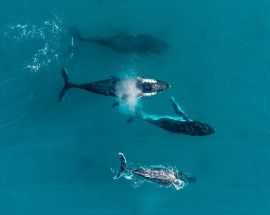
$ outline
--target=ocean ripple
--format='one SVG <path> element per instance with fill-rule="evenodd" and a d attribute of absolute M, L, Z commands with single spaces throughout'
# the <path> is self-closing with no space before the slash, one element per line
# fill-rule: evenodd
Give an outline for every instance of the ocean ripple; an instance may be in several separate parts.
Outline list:
<path fill-rule="evenodd" d="M 46 68 L 53 63 L 59 63 L 59 58 L 63 53 L 63 42 L 62 44 L 63 36 L 63 32 L 64 34 L 62 20 L 59 16 L 54 16 L 53 18 L 45 20 L 39 24 L 21 23 L 15 23 L 7 25 L 7 30 L 4 31 L 3 36 L 23 43 L 27 42 L 31 44 L 31 43 L 35 44 L 33 43 L 38 40 L 39 46 L 34 45 L 35 49 L 34 53 L 30 59 L 26 61 L 23 67 L 31 72 L 37 72 Z"/>

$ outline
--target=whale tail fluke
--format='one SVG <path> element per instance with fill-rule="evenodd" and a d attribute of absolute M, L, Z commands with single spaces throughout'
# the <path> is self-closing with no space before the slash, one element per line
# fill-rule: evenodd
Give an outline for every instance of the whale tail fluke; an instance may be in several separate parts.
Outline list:
<path fill-rule="evenodd" d="M 123 153 L 118 153 L 119 155 L 120 163 L 120 167 L 118 172 L 116 176 L 114 176 L 114 179 L 119 179 L 122 175 L 128 168 L 126 159 Z"/>
<path fill-rule="evenodd" d="M 61 71 L 61 74 L 63 78 L 64 82 L 64 86 L 61 90 L 58 97 L 59 102 L 62 102 L 67 91 L 69 89 L 73 87 L 74 87 L 74 83 L 73 85 L 69 80 L 69 78 L 65 68 L 64 67 Z"/>

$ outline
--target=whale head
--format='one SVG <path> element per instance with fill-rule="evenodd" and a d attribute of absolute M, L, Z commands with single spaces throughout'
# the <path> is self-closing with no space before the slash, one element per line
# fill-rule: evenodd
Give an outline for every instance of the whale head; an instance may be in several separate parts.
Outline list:
<path fill-rule="evenodd" d="M 156 84 L 155 84 L 154 88 L 157 92 L 161 92 L 166 90 L 170 88 L 171 86 L 171 85 L 164 81 L 160 80 L 156 80 Z"/>
<path fill-rule="evenodd" d="M 138 78 L 137 81 L 137 86 L 142 92 L 142 96 L 147 96 L 156 95 L 154 94 L 162 92 L 170 88 L 170 84 L 169 84 L 166 82 L 165 81 L 152 79 Z"/>
<path fill-rule="evenodd" d="M 192 121 L 191 123 L 192 131 L 192 135 L 199 136 L 211 135 L 211 134 L 215 133 L 215 129 L 211 126 L 205 123 L 204 123 L 197 121 Z"/>

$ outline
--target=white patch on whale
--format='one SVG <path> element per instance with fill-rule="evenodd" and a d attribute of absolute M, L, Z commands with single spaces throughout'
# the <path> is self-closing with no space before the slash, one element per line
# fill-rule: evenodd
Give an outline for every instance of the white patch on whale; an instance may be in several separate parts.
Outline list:
<path fill-rule="evenodd" d="M 157 81 L 153 79 L 139 78 L 137 79 L 139 79 L 144 83 L 151 83 L 152 84 L 157 83 Z"/>

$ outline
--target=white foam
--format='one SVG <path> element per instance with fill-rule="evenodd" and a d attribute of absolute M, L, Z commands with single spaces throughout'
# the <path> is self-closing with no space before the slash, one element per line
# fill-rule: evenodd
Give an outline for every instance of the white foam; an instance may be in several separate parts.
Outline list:
<path fill-rule="evenodd" d="M 43 69 L 50 65 L 53 62 L 58 62 L 60 53 L 61 45 L 61 34 L 63 30 L 62 26 L 62 22 L 60 18 L 56 16 L 52 18 L 44 21 L 38 24 L 25 23 L 21 23 L 9 24 L 6 31 L 2 34 L 6 37 L 22 42 L 32 42 L 34 39 L 36 44 L 37 41 L 39 45 L 34 52 L 33 56 L 28 60 L 25 63 L 24 69 L 28 69 L 32 72 L 37 72 L 41 69 Z"/>
<path fill-rule="evenodd" d="M 128 107 L 128 110 L 134 112 L 136 108 L 138 100 L 138 96 L 141 94 L 141 90 L 137 88 L 136 82 L 137 84 L 136 78 L 123 78 L 116 87 L 116 94 L 120 99 L 120 104 Z"/>

